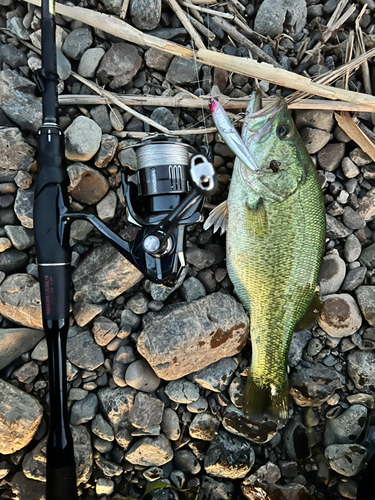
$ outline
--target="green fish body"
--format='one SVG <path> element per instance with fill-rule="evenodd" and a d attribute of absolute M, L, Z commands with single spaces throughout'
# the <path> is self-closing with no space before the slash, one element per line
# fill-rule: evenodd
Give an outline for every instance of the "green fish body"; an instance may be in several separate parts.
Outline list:
<path fill-rule="evenodd" d="M 289 389 L 286 370 L 287 360 L 292 334 L 312 300 L 315 290 L 325 242 L 325 213 L 321 189 L 314 165 L 298 133 L 285 103 L 281 98 L 271 106 L 261 109 L 260 95 L 256 93 L 252 96 L 243 128 L 242 139 L 259 171 L 254 172 L 236 157 L 227 205 L 227 262 L 228 272 L 238 298 L 250 313 L 251 322 L 250 335 L 253 353 L 244 397 L 244 413 L 256 417 L 268 414 L 281 419 L 287 419 L 289 411 Z"/>

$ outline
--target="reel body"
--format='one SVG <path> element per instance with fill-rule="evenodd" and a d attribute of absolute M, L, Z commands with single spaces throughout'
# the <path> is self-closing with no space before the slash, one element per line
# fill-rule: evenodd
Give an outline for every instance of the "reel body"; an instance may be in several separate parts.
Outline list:
<path fill-rule="evenodd" d="M 158 135 L 131 146 L 136 150 L 137 164 L 137 172 L 127 168 L 123 171 L 122 181 L 126 203 L 127 222 L 140 228 L 134 242 L 133 256 L 139 269 L 154 282 L 173 285 L 185 265 L 185 226 L 198 222 L 201 218 L 204 198 L 215 186 L 213 167 L 206 157 L 201 154 L 191 146 L 180 139 L 164 135 Z M 207 184 L 202 193 L 202 185 L 193 178 L 197 160 L 201 166 L 203 179 Z"/>

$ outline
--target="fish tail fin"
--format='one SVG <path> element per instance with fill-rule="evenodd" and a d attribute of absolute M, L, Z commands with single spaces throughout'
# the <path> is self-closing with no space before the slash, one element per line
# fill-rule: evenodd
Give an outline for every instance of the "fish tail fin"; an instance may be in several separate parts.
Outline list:
<path fill-rule="evenodd" d="M 244 414 L 248 417 L 259 418 L 267 416 L 272 418 L 276 418 L 283 421 L 288 419 L 289 411 L 289 385 L 286 377 L 276 385 L 277 384 L 268 383 L 262 384 L 254 378 L 250 369 L 249 372 L 244 397 Z"/>

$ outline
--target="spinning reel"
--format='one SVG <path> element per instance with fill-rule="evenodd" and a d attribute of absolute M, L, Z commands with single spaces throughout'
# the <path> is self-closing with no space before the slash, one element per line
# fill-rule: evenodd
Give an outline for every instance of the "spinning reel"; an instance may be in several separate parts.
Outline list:
<path fill-rule="evenodd" d="M 134 148 L 137 160 L 137 171 L 125 167 L 122 173 L 122 183 L 126 204 L 126 218 L 128 223 L 139 228 L 133 242 L 129 243 L 121 239 L 92 214 L 65 213 L 63 220 L 84 219 L 90 221 L 119 251 L 151 281 L 171 287 L 185 266 L 185 232 L 186 226 L 200 221 L 204 198 L 213 194 L 217 186 L 210 147 L 202 146 L 199 151 L 181 139 L 163 134 L 158 134 L 125 148 Z"/>

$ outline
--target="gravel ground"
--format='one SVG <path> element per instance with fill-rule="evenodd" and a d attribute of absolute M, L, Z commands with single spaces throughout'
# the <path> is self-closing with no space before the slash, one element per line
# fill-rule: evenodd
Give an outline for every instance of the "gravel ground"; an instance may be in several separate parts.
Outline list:
<path fill-rule="evenodd" d="M 300 500 L 355 498 L 360 473 L 375 450 L 375 276 L 375 163 L 338 127 L 332 111 L 299 110 L 294 113 L 295 122 L 317 167 L 326 205 L 327 221 L 326 249 L 320 279 L 323 307 L 316 327 L 294 334 L 289 359 L 293 411 L 287 425 L 246 421 L 241 412 L 244 384 L 251 354 L 248 317 L 234 296 L 225 261 L 225 237 L 204 230 L 201 223 L 187 228 L 187 272 L 172 291 L 150 283 L 103 239 L 88 222 L 75 221 L 71 233 L 73 275 L 71 326 L 67 345 L 69 404 L 81 498 L 118 499 L 128 495 L 138 499 L 148 485 L 159 479 L 181 489 L 200 485 L 199 500 L 263 499 Z M 37 130 L 41 123 L 41 101 L 36 95 L 31 73 L 40 67 L 40 8 L 12 0 L 0 1 L 0 499 L 39 500 L 45 499 L 45 450 L 48 416 L 48 381 L 47 350 L 42 326 L 32 213 Z M 247 97 L 256 84 L 253 79 L 128 43 L 68 17 L 57 15 L 59 93 L 89 95 L 96 93 L 73 77 L 72 71 L 115 92 L 130 95 L 173 96 L 185 92 L 198 96 L 208 94 L 214 83 L 229 97 Z M 131 134 L 152 131 L 149 125 L 114 105 L 68 105 L 60 108 L 60 125 L 64 129 L 72 208 L 95 214 L 129 242 L 135 232 L 124 223 L 125 212 L 120 180 L 120 168 L 135 163 L 133 150 L 120 151 L 122 146 L 136 142 Z M 354 1 L 355 11 L 314 56 L 304 63 L 303 50 L 311 50 L 319 41 L 339 1 L 299 0 L 232 1 L 216 10 L 226 13 L 237 10 L 254 33 L 243 32 L 275 65 L 314 78 L 342 65 L 348 40 L 364 2 Z M 126 21 L 147 33 L 189 46 L 191 39 L 169 6 L 158 0 L 130 0 Z M 143 106 L 134 109 L 173 131 L 202 123 L 202 110 Z M 220 188 L 208 203 L 217 205 L 227 197 L 235 157 L 216 133 L 206 136 L 213 149 Z M 208 15 L 201 12 L 203 24 L 216 36 L 205 45 L 233 56 L 249 57 L 248 48 L 235 41 Z M 375 2 L 369 0 L 360 22 L 366 50 L 375 46 Z M 78 5 L 120 17 L 122 0 L 82 0 Z M 360 69 L 349 76 L 348 89 L 362 92 L 365 86 Z M 182 494 L 168 488 L 149 493 L 154 500 L 183 498 Z M 262 81 L 259 86 L 270 95 L 289 95 L 290 91 Z M 355 113 L 370 132 L 375 130 L 371 113 Z M 189 136 L 191 144 L 202 145 L 204 134 Z M 374 86 L 374 67 L 369 60 L 369 82 Z M 205 126 L 212 126 L 212 120 L 205 111 Z M 342 79 L 333 85 L 343 87 Z"/>

